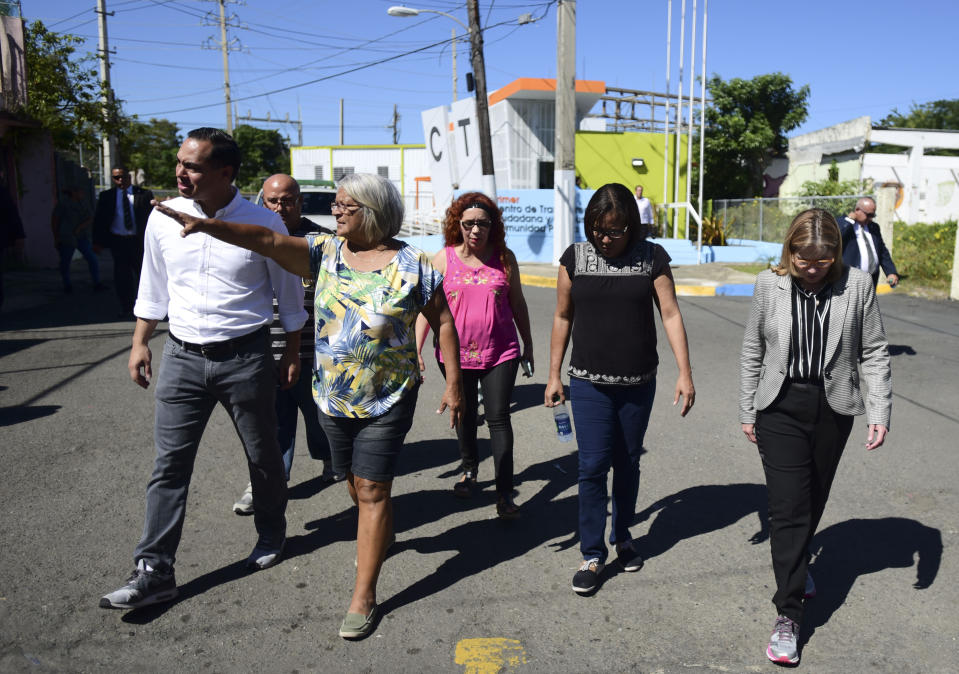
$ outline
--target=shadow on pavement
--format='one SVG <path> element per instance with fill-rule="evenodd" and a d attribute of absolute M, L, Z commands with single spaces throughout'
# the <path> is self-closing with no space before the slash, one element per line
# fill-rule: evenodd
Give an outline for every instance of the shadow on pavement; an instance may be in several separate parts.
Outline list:
<path fill-rule="evenodd" d="M 0 407 L 0 427 L 10 426 L 16 424 L 37 419 L 57 413 L 61 409 L 61 405 L 40 405 L 31 407 L 25 406 Z"/>
<path fill-rule="evenodd" d="M 940 566 L 943 548 L 941 532 L 911 519 L 890 517 L 878 519 L 852 519 L 832 525 L 816 534 L 813 540 L 813 550 L 817 551 L 813 562 L 809 568 L 817 584 L 817 596 L 806 602 L 799 643 L 803 645 L 811 639 L 817 628 L 827 623 L 835 612 L 843 605 L 858 577 L 890 568 L 908 568 L 916 564 L 916 580 L 912 587 L 918 590 L 929 588 L 936 579 Z"/>
<path fill-rule="evenodd" d="M 722 529 L 749 515 L 757 514 L 759 530 L 750 537 L 749 541 L 756 545 L 768 539 L 767 506 L 766 486 L 762 484 L 744 483 L 727 485 L 707 485 L 691 487 L 659 500 L 637 514 L 635 524 L 641 523 L 658 512 L 647 533 L 636 541 L 638 549 L 646 560 L 664 553 L 683 540 Z"/>

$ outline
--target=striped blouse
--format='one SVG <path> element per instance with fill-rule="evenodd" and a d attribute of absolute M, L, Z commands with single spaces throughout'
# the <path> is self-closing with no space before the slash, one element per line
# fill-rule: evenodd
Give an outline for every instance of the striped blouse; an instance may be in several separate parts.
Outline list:
<path fill-rule="evenodd" d="M 792 315 L 791 344 L 789 364 L 789 378 L 795 380 L 822 381 L 824 368 L 825 346 L 827 337 L 829 312 L 831 301 L 831 285 L 828 284 L 817 293 L 807 291 L 794 281 L 792 287 Z"/>

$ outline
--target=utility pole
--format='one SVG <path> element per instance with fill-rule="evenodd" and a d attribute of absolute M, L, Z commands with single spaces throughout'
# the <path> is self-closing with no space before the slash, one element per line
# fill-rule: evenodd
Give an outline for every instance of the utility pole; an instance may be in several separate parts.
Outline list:
<path fill-rule="evenodd" d="M 231 101 L 231 89 L 229 71 L 229 52 L 237 48 L 238 41 L 235 37 L 232 41 L 228 40 L 227 27 L 241 27 L 236 23 L 231 23 L 238 18 L 234 15 L 226 17 L 226 3 L 232 0 L 210 0 L 218 4 L 218 18 L 213 18 L 209 12 L 205 20 L 219 26 L 220 32 L 220 39 L 209 38 L 203 43 L 203 48 L 214 49 L 221 49 L 224 78 L 224 88 L 226 119 L 226 132 L 233 134 L 233 120 L 234 116 Z M 204 21 L 205 26 L 211 24 Z"/>
<path fill-rule="evenodd" d="M 242 121 L 256 121 L 279 124 L 286 124 L 296 126 L 298 131 L 298 145 L 302 146 L 302 120 L 290 120 L 289 112 L 284 118 L 271 118 L 269 111 L 265 118 L 253 117 L 249 109 L 247 115 L 242 117 L 235 112 L 234 117 L 238 125 Z"/>
<path fill-rule="evenodd" d="M 575 94 L 575 21 L 576 5 L 575 0 L 560 0 L 557 7 L 557 68 L 555 114 L 554 171 L 553 245 L 553 262 L 557 265 L 560 256 L 573 241 L 576 190 L 575 179 L 575 133 L 576 117 Z"/>
<path fill-rule="evenodd" d="M 344 145 L 344 99 L 340 97 L 339 102 L 339 144 L 340 146 Z"/>
<path fill-rule="evenodd" d="M 219 16 L 220 32 L 221 36 L 220 43 L 222 54 L 224 77 L 224 88 L 226 115 L 226 132 L 232 135 L 233 131 L 233 126 L 231 110 L 231 97 L 229 73 L 229 44 L 227 40 L 227 32 L 225 10 L 225 0 L 219 0 Z"/>
<path fill-rule="evenodd" d="M 492 151 L 491 134 L 489 118 L 482 31 L 479 16 L 478 0 L 467 0 L 468 15 L 470 31 L 472 68 L 476 87 L 476 103 L 477 119 L 480 143 L 482 175 L 482 191 L 495 201 L 496 197 L 496 190 Z"/>
<path fill-rule="evenodd" d="M 398 144 L 399 126 L 399 121 L 400 117 L 398 113 L 398 108 L 397 104 L 394 104 L 393 110 L 392 123 L 386 127 L 392 129 L 392 139 L 394 145 Z"/>
<path fill-rule="evenodd" d="M 97 6 L 99 41 L 98 49 L 99 69 L 102 91 L 101 101 L 103 107 L 102 112 L 105 122 L 110 122 L 109 117 L 112 100 L 112 90 L 110 86 L 110 78 L 109 49 L 108 42 L 106 0 L 97 0 Z M 110 174 L 113 167 L 116 144 L 116 138 L 105 132 L 102 136 L 102 156 L 100 182 L 101 186 L 106 184 L 106 176 Z M 112 11 L 108 15 L 113 16 Z"/>
<path fill-rule="evenodd" d="M 457 101 L 457 47 L 456 30 L 454 26 L 451 30 L 452 67 L 452 101 Z"/>

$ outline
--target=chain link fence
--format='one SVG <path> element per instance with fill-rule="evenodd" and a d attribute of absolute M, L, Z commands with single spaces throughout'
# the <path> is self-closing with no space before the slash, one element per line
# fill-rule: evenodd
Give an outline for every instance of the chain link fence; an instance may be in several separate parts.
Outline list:
<path fill-rule="evenodd" d="M 722 229 L 729 245 L 736 245 L 737 240 L 746 240 L 772 242 L 781 242 L 792 220 L 799 212 L 811 208 L 821 208 L 835 215 L 846 214 L 854 210 L 856 202 L 860 197 L 872 195 L 844 195 L 838 196 L 796 197 L 713 200 L 711 218 L 716 227 Z"/>

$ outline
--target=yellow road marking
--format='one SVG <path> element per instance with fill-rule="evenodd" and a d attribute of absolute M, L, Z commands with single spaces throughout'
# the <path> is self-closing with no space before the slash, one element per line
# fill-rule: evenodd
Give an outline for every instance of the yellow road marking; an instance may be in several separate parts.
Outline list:
<path fill-rule="evenodd" d="M 460 640 L 456 646 L 454 663 L 465 666 L 465 674 L 496 674 L 506 669 L 512 669 L 527 662 L 524 649 L 518 640 L 503 638 L 475 638 Z"/>

